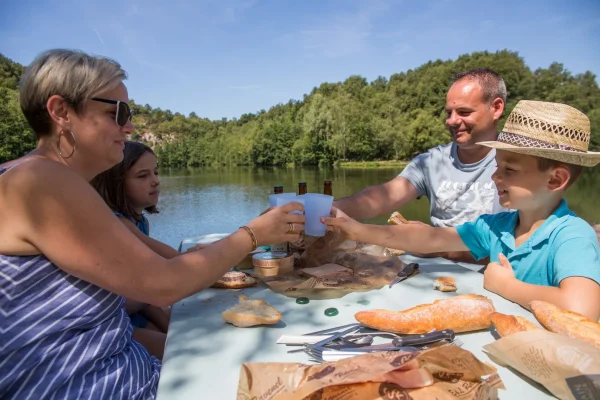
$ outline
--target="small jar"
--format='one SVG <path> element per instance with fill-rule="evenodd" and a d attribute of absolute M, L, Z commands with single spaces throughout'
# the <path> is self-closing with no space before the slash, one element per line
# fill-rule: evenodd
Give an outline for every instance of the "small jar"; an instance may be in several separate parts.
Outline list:
<path fill-rule="evenodd" d="M 268 277 L 275 276 L 293 271 L 294 257 L 285 252 L 274 252 L 266 252 L 254 254 L 252 258 L 252 262 L 254 266 L 254 272 L 261 277 Z"/>

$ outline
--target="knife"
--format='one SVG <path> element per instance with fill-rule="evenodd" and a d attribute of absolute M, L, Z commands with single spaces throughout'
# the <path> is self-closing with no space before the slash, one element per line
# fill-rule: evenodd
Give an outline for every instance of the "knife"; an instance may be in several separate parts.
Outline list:
<path fill-rule="evenodd" d="M 390 288 L 397 283 L 398 283 L 404 280 L 417 269 L 419 268 L 419 264 L 417 263 L 411 263 L 407 265 L 406 265 L 389 284 L 389 288 Z"/>
<path fill-rule="evenodd" d="M 440 331 L 435 331 L 424 334 L 411 335 L 403 336 L 393 339 L 392 344 L 399 347 L 404 346 L 421 346 L 445 340 L 450 342 L 454 340 L 455 336 L 455 332 L 451 330 L 444 330 Z"/>
<path fill-rule="evenodd" d="M 392 342 L 376 345 L 355 347 L 351 345 L 327 345 L 326 350 L 332 350 L 365 353 L 363 352 L 384 351 L 398 351 L 425 345 L 445 340 L 449 342 L 454 341 L 455 333 L 451 330 L 444 330 L 442 331 L 435 331 L 424 334 L 408 335 L 396 338 Z"/>

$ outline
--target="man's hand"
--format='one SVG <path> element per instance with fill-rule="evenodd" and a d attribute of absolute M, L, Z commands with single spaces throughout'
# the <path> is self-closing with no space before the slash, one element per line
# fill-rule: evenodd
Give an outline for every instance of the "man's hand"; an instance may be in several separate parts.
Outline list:
<path fill-rule="evenodd" d="M 500 263 L 494 262 L 489 263 L 484 273 L 484 288 L 499 295 L 503 296 L 503 290 L 516 280 L 517 280 L 512 267 L 508 260 L 502 253 L 498 256 Z"/>

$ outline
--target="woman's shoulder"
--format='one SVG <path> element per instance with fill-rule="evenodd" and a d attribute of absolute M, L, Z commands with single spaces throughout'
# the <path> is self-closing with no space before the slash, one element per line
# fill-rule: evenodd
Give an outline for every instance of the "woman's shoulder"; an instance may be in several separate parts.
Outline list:
<path fill-rule="evenodd" d="M 19 159 L 10 161 L 0 165 L 0 171 L 4 171 L 3 176 L 7 179 L 14 179 L 24 183 L 39 181 L 55 184 L 60 182 L 53 180 L 49 182 L 46 180 L 53 177 L 60 178 L 65 177 L 80 178 L 74 181 L 80 180 L 84 182 L 83 178 L 70 168 L 54 160 L 49 159 L 45 157 L 33 156 L 27 156 Z"/>

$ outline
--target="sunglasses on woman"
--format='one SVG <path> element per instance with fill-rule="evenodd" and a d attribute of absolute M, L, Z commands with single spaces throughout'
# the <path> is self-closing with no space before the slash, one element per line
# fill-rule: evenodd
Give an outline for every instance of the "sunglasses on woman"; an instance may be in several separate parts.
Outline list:
<path fill-rule="evenodd" d="M 100 98 L 93 98 L 90 100 L 111 104 L 116 104 L 117 108 L 116 113 L 115 120 L 118 125 L 122 127 L 126 125 L 128 121 L 132 119 L 132 112 L 127 102 L 124 102 L 115 100 Z"/>

